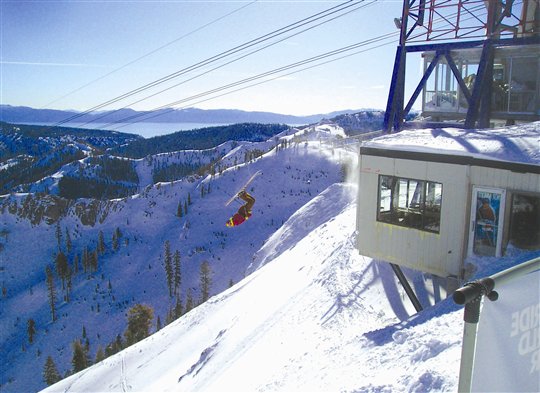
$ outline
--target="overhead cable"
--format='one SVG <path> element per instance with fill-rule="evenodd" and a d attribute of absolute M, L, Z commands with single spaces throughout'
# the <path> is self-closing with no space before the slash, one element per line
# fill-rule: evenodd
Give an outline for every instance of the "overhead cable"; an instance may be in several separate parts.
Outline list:
<path fill-rule="evenodd" d="M 240 60 L 253 54 L 264 50 L 279 43 L 329 22 L 346 15 L 347 14 L 370 5 L 376 1 L 371 2 L 352 9 L 346 13 L 335 16 L 329 20 L 325 20 L 315 25 L 294 33 L 264 46 L 256 49 L 215 67 L 168 87 L 150 95 L 129 103 L 121 108 L 108 112 L 83 124 L 83 126 L 96 122 L 112 115 L 124 109 L 170 90 L 181 85 L 194 80 Z"/>
<path fill-rule="evenodd" d="M 346 2 L 293 23 L 257 38 L 206 59 L 161 78 L 130 91 L 68 118 L 54 125 L 59 126 L 69 122 L 114 103 L 175 78 L 191 71 L 197 69 L 221 59 L 271 39 L 285 33 L 339 12 L 356 5 L 364 0 L 357 2 L 350 0 Z"/>
<path fill-rule="evenodd" d="M 80 91 L 89 86 L 119 71 L 124 69 L 149 56 L 184 39 L 189 36 L 206 28 L 230 16 L 253 4 L 260 0 L 253 0 L 253 1 L 240 7 L 205 24 L 187 33 L 140 56 L 117 68 L 75 89 L 52 101 L 44 105 L 42 108 L 45 108 L 75 93 Z"/>
<path fill-rule="evenodd" d="M 151 109 L 150 111 L 157 111 L 165 109 L 175 110 L 170 107 L 194 100 L 203 97 L 248 83 L 279 73 L 298 67 L 328 58 L 334 56 L 391 38 L 393 38 L 399 34 L 398 32 L 392 32 L 334 50 L 306 59 L 293 63 L 268 71 L 213 89 L 185 98 Z M 147 115 L 145 112 L 130 116 L 108 124 L 104 126 L 106 128 L 114 124 L 129 122 L 140 117 Z M 161 112 L 159 115 L 164 114 L 168 112 Z"/>
<path fill-rule="evenodd" d="M 291 69 L 356 49 L 364 46 L 382 41 L 397 36 L 400 32 L 392 32 L 357 43 L 307 59 L 294 63 L 226 85 L 201 93 L 166 104 L 150 110 L 151 112 L 160 111 L 159 113 L 152 113 L 149 117 L 147 113 L 141 113 L 134 115 L 106 124 L 105 128 L 121 123 L 131 122 L 135 119 L 146 116 L 148 116 L 141 120 L 146 120 L 164 115 L 178 109 L 170 107 L 188 102 L 229 89 Z M 370 48 L 358 51 L 330 60 L 307 67 L 285 74 L 281 74 L 273 78 L 262 81 L 209 98 L 190 104 L 193 105 L 213 99 L 268 82 L 272 80 L 320 66 L 348 57 L 384 46 L 392 42 L 386 42 Z M 440 19 L 433 22 L 438 23 L 442 21 Z M 114 129 L 117 129 L 126 126 L 122 125 Z M 465 20 L 470 19 L 471 17 L 463 19 Z M 162 111 L 164 108 L 168 110 Z"/>

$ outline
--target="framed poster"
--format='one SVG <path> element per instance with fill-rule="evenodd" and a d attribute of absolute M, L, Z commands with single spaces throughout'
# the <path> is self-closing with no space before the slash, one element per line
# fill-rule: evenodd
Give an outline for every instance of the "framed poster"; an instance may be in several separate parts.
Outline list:
<path fill-rule="evenodd" d="M 501 257 L 502 233 L 502 225 L 504 213 L 505 196 L 506 194 L 505 190 L 499 189 L 490 189 L 477 187 L 473 187 L 471 210 L 471 226 L 468 250 L 470 254 Z"/>

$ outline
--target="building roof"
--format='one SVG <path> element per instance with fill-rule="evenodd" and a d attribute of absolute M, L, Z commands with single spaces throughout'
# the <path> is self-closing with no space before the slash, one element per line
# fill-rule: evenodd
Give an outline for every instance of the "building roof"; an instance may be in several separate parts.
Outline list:
<path fill-rule="evenodd" d="M 472 130 L 453 128 L 441 128 L 406 130 L 396 133 L 382 136 L 363 143 L 361 150 L 362 154 L 396 157 L 421 160 L 429 157 L 428 161 L 438 161 L 447 162 L 452 156 L 457 163 L 471 164 L 483 162 L 491 162 L 488 166 L 503 167 L 508 164 L 516 164 L 522 167 L 527 172 L 540 172 L 540 122 L 494 129 L 476 129 Z"/>

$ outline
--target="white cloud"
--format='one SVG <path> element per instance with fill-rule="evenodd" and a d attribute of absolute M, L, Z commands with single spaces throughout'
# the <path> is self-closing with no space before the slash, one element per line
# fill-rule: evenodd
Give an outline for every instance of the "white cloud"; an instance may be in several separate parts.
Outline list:
<path fill-rule="evenodd" d="M 18 65 L 41 66 L 50 66 L 73 67 L 95 67 L 104 68 L 109 66 L 103 65 L 92 64 L 76 63 L 65 63 L 43 62 L 38 62 L 18 61 L 0 61 L 0 64 L 14 65 Z"/>

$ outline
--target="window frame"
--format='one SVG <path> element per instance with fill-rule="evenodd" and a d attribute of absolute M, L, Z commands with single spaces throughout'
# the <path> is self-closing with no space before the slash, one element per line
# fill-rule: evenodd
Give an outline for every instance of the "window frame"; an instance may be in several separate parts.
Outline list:
<path fill-rule="evenodd" d="M 425 232 L 439 234 L 441 227 L 441 216 L 443 200 L 443 185 L 441 182 L 389 175 L 379 174 L 378 179 L 377 206 L 376 221 L 407 228 L 419 230 Z M 383 184 L 386 184 L 387 190 L 390 190 L 390 195 L 383 195 Z M 384 198 L 389 198 L 389 203 L 383 203 Z M 436 190 L 430 198 L 431 189 Z M 389 209 L 383 210 L 387 204 Z M 402 185 L 405 185 L 405 190 L 402 190 Z M 420 187 L 420 195 L 418 195 L 418 188 Z M 429 211 L 434 207 L 434 211 Z"/>
<path fill-rule="evenodd" d="M 520 227 L 523 223 L 519 216 L 520 211 L 515 211 L 517 202 L 516 198 L 531 198 L 540 201 L 540 193 L 516 190 L 517 191 L 511 191 L 510 196 L 510 203 L 508 209 L 508 227 L 507 241 L 511 243 L 517 248 L 537 250 L 540 245 L 540 243 L 527 243 L 527 236 L 524 238 L 519 237 L 520 233 Z M 532 239 L 531 227 L 527 226 L 527 232 Z"/>

